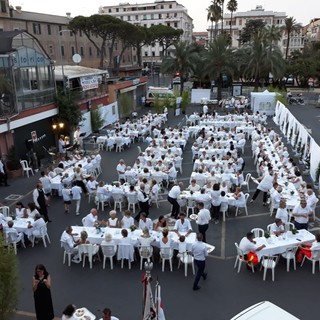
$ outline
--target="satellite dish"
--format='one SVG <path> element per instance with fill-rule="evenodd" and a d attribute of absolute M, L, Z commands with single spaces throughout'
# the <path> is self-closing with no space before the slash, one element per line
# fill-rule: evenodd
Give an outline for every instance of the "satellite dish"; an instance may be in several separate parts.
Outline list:
<path fill-rule="evenodd" d="M 81 61 L 81 56 L 78 54 L 74 54 L 72 57 L 73 62 L 76 63 L 80 63 Z"/>

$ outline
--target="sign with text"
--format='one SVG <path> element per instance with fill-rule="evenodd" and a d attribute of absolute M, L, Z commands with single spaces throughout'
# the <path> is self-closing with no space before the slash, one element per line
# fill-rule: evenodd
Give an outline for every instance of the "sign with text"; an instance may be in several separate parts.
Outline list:
<path fill-rule="evenodd" d="M 96 76 L 86 76 L 84 77 L 80 77 L 80 80 L 83 91 L 89 90 L 92 89 L 98 88 L 99 83 L 98 82 L 98 77 Z"/>

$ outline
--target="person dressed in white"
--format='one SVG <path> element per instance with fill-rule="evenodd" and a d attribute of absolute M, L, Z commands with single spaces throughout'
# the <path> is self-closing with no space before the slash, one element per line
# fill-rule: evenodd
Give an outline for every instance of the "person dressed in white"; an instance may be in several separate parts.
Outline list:
<path fill-rule="evenodd" d="M 189 220 L 185 219 L 185 213 L 183 212 L 182 211 L 179 215 L 180 219 L 177 220 L 174 227 L 174 230 L 180 238 L 181 233 L 186 236 L 187 236 L 192 232 L 192 228 L 191 224 Z"/>
<path fill-rule="evenodd" d="M 68 226 L 62 234 L 60 240 L 62 242 L 66 244 L 69 249 L 69 250 L 74 256 L 72 260 L 73 262 L 78 263 L 80 262 L 78 254 L 78 249 L 77 247 L 80 242 L 80 240 L 76 240 L 75 241 L 74 236 L 78 235 L 71 232 L 73 231 L 71 226 Z"/>
<path fill-rule="evenodd" d="M 10 239 L 12 236 L 13 235 L 19 243 L 21 240 L 22 245 L 25 246 L 24 241 L 24 235 L 22 232 L 18 232 L 17 229 L 14 228 L 14 221 L 11 220 L 7 222 L 7 228 L 5 228 L 5 236 L 6 240 L 10 242 Z M 14 238 L 13 240 L 15 240 Z"/>
<path fill-rule="evenodd" d="M 32 224 L 29 220 L 28 226 L 28 230 L 27 233 L 28 237 L 31 241 L 36 237 L 40 237 L 42 227 L 46 225 L 46 223 L 39 213 L 38 212 L 35 216 L 34 221 Z"/>
<path fill-rule="evenodd" d="M 78 186 L 76 181 L 73 182 L 73 187 L 71 188 L 72 200 L 75 201 L 76 205 L 76 215 L 80 215 L 80 211 L 79 213 L 80 208 L 81 196 L 82 192 L 82 188 L 79 186 Z"/>
<path fill-rule="evenodd" d="M 155 239 L 150 235 L 150 232 L 148 228 L 146 226 L 143 230 L 143 233 L 138 239 L 141 247 L 150 247 L 152 242 L 154 242 Z"/>
<path fill-rule="evenodd" d="M 254 240 L 254 233 L 252 232 L 248 232 L 246 236 L 242 238 L 239 244 L 239 248 L 243 251 L 243 254 L 247 257 L 243 257 L 248 261 L 248 264 L 250 267 L 252 262 L 256 266 L 259 262 L 259 258 L 255 252 L 259 251 L 265 247 L 265 245 L 258 246 Z"/>
<path fill-rule="evenodd" d="M 181 192 L 181 188 L 183 187 L 183 183 L 181 182 L 178 184 L 174 185 L 171 189 L 168 194 L 167 199 L 172 206 L 171 217 L 177 218 L 179 214 L 180 210 L 180 206 L 177 200 L 180 196 Z"/>
<path fill-rule="evenodd" d="M 203 106 L 203 113 L 205 116 L 208 112 L 208 107 L 205 103 Z"/>
<path fill-rule="evenodd" d="M 308 229 L 309 216 L 313 213 L 311 208 L 307 206 L 307 201 L 303 198 L 301 198 L 300 203 L 294 208 L 292 212 L 292 216 L 294 217 L 294 223 L 297 230 L 304 229 Z"/>
<path fill-rule="evenodd" d="M 84 227 L 93 227 L 97 225 L 97 223 L 99 223 L 97 214 L 97 210 L 98 209 L 92 208 L 89 214 L 83 219 L 83 223 Z"/>
<path fill-rule="evenodd" d="M 114 210 L 112 210 L 109 212 L 110 218 L 108 218 L 107 222 L 107 226 L 111 228 L 118 228 L 120 227 L 120 223 L 117 217 L 116 216 L 116 211 Z"/>
<path fill-rule="evenodd" d="M 196 222 L 198 225 L 198 229 L 199 233 L 201 233 L 203 237 L 203 242 L 206 242 L 206 232 L 208 228 L 209 224 L 209 222 L 211 219 L 210 211 L 209 210 L 204 208 L 204 206 L 203 202 L 199 202 L 198 205 L 199 212 L 198 213 L 198 217 Z"/>
<path fill-rule="evenodd" d="M 111 315 L 111 309 L 107 308 L 104 308 L 103 313 L 102 311 L 103 315 L 102 318 L 99 320 L 118 320 L 120 319 L 116 317 Z"/>
<path fill-rule="evenodd" d="M 275 173 L 274 175 L 272 170 L 269 170 L 262 178 L 256 179 L 259 181 L 260 181 L 254 194 L 250 202 L 251 203 L 253 203 L 255 199 L 256 199 L 260 192 L 261 190 L 263 193 L 263 206 L 266 206 L 267 202 L 267 195 L 268 191 L 272 188 L 274 182 L 276 182 L 277 176 Z"/>
<path fill-rule="evenodd" d="M 274 223 L 272 225 L 271 223 L 270 230 L 270 234 L 273 235 L 279 236 L 280 235 L 285 232 L 285 230 L 281 219 L 278 219 L 276 218 Z"/>
<path fill-rule="evenodd" d="M 288 211 L 286 207 L 286 201 L 282 200 L 281 199 L 279 206 L 278 210 L 277 208 L 276 216 L 274 216 L 278 219 L 281 219 L 282 223 L 284 224 L 288 223 L 289 215 L 288 216 Z"/>
<path fill-rule="evenodd" d="M 130 227 L 134 225 L 134 219 L 135 218 L 131 217 L 131 213 L 130 210 L 125 210 L 124 213 L 124 215 L 121 221 L 121 227 L 125 229 L 129 229 Z"/>
<path fill-rule="evenodd" d="M 139 226 L 138 228 L 142 230 L 144 230 L 144 228 L 146 228 L 150 231 L 154 230 L 153 229 L 153 223 L 151 219 L 146 217 L 148 216 L 143 212 L 140 215 Z"/>
<path fill-rule="evenodd" d="M 118 164 L 116 168 L 118 174 L 119 180 L 120 182 L 121 180 L 124 181 L 125 179 L 125 174 L 126 168 L 125 161 L 122 159 L 120 159 Z"/>

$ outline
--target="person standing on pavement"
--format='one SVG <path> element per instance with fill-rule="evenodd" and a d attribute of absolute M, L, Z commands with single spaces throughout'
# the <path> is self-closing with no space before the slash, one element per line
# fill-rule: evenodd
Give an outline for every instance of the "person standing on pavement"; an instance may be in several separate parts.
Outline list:
<path fill-rule="evenodd" d="M 0 184 L 4 183 L 4 186 L 9 186 L 9 184 L 7 182 L 7 174 L 6 170 L 5 165 L 2 160 L 1 158 L 0 160 Z"/>
<path fill-rule="evenodd" d="M 140 187 L 137 193 L 138 200 L 139 202 L 140 210 L 136 217 L 135 218 L 136 221 L 139 221 L 140 215 L 142 212 L 146 214 L 147 217 L 149 214 L 149 198 L 145 191 L 145 184 L 141 182 Z"/>
<path fill-rule="evenodd" d="M 291 215 L 295 218 L 294 219 L 295 228 L 298 230 L 304 229 L 308 230 L 308 228 L 309 216 L 313 214 L 312 209 L 308 206 L 307 205 L 307 201 L 305 198 L 301 198 L 300 202 L 293 210 Z"/>
<path fill-rule="evenodd" d="M 207 242 L 206 239 L 206 231 L 208 230 L 209 222 L 211 219 L 210 211 L 209 210 L 204 208 L 204 204 L 203 202 L 199 202 L 198 205 L 198 209 L 199 209 L 197 222 L 198 226 L 198 230 L 201 235 L 202 233 L 203 238 L 203 242 Z"/>
<path fill-rule="evenodd" d="M 181 188 L 183 187 L 183 183 L 181 182 L 178 183 L 180 184 L 175 184 L 171 189 L 168 194 L 168 195 L 167 199 L 172 206 L 171 217 L 177 218 L 180 212 L 180 206 L 177 200 L 180 196 L 181 192 Z"/>
<path fill-rule="evenodd" d="M 274 182 L 277 182 L 277 176 L 276 172 L 274 175 L 272 170 L 271 168 L 263 177 L 257 179 L 258 182 L 259 180 L 259 183 L 255 192 L 251 199 L 250 203 L 253 203 L 255 199 L 256 199 L 260 192 L 261 190 L 263 193 L 263 206 L 266 206 L 267 204 L 267 200 L 268 192 L 272 187 Z"/>
<path fill-rule="evenodd" d="M 41 181 L 38 181 L 37 186 L 33 192 L 33 200 L 39 212 L 44 218 L 45 222 L 51 222 L 51 220 L 49 219 L 47 207 L 47 200 L 48 200 L 44 192 Z"/>
<path fill-rule="evenodd" d="M 72 200 L 75 201 L 76 205 L 76 214 L 77 216 L 80 215 L 80 211 L 79 213 L 80 208 L 81 196 L 82 192 L 82 188 L 78 185 L 76 181 L 73 182 L 73 187 L 71 189 Z"/>
<path fill-rule="evenodd" d="M 192 246 L 191 252 L 192 252 L 194 259 L 194 261 L 197 267 L 197 272 L 193 285 L 193 290 L 195 291 L 200 289 L 200 286 L 198 286 L 201 276 L 205 281 L 207 278 L 207 274 L 205 271 L 205 264 L 206 258 L 208 254 L 206 245 L 203 242 L 203 237 L 201 233 L 197 233 L 197 240 Z"/>

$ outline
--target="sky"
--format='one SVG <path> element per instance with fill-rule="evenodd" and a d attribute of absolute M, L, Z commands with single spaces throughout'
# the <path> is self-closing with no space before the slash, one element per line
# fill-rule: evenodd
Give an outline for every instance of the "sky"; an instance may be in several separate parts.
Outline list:
<path fill-rule="evenodd" d="M 71 16 L 83 15 L 88 16 L 97 13 L 100 6 L 113 5 L 117 5 L 123 2 L 128 2 L 131 4 L 137 3 L 154 2 L 154 0 L 149 1 L 143 0 L 86 0 L 55 0 L 51 1 L 43 0 L 8 0 L 14 7 L 20 5 L 23 11 L 28 11 L 46 13 L 51 14 L 64 15 L 68 12 L 71 12 Z M 297 21 L 304 25 L 310 22 L 311 18 L 320 18 L 320 0 L 305 0 L 302 2 L 299 0 L 238 0 L 238 12 L 247 11 L 253 9 L 258 5 L 262 5 L 266 11 L 270 11 L 285 12 L 289 17 L 293 16 Z M 183 5 L 187 8 L 189 14 L 194 21 L 194 32 L 206 31 L 208 24 L 206 20 L 207 13 L 206 8 L 208 8 L 212 1 L 202 0 L 177 0 L 177 2 Z M 226 4 L 229 0 L 224 0 Z M 318 16 L 314 16 L 314 14 L 318 14 Z"/>

